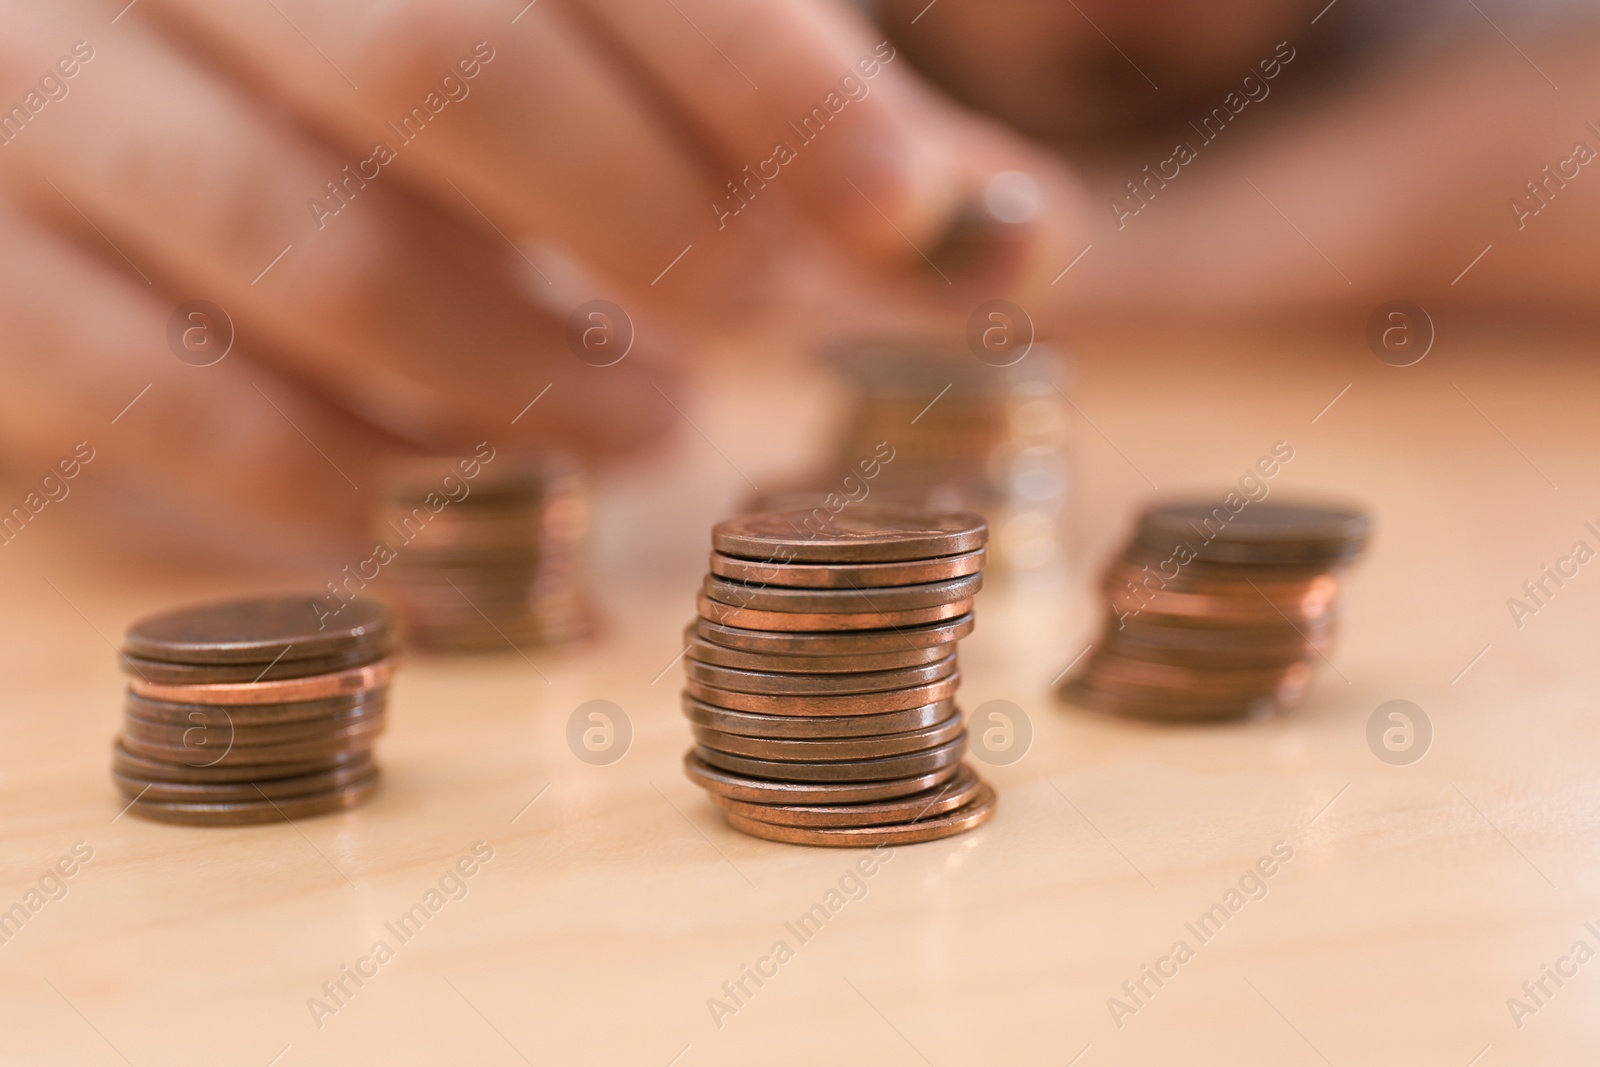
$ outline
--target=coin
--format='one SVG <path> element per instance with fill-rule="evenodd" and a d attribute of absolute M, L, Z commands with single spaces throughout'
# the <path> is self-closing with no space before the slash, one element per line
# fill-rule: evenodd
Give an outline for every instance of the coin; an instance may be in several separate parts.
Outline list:
<path fill-rule="evenodd" d="M 383 658 L 391 652 L 387 645 L 376 645 L 340 655 L 298 660 L 283 659 L 273 665 L 241 664 L 193 665 L 170 663 L 123 654 L 119 658 L 119 666 L 124 673 L 152 683 L 181 685 L 227 683 L 249 683 L 306 677 L 310 675 L 325 674 L 363 665 Z"/>
<path fill-rule="evenodd" d="M 1283 667 L 1301 660 L 1320 659 L 1331 647 L 1331 637 L 1307 640 L 1293 634 L 1294 642 L 1265 643 L 1238 638 L 1234 631 L 1201 631 L 1235 638 L 1230 643 L 1218 642 L 1217 647 L 1205 648 L 1187 647 L 1179 643 L 1145 641 L 1129 633 L 1108 632 L 1096 648 L 1125 658 L 1181 666 L 1232 669 L 1259 667 Z"/>
<path fill-rule="evenodd" d="M 125 729 L 121 736 L 121 744 L 131 754 L 149 760 L 180 764 L 193 767 L 293 765 L 370 749 L 384 725 L 382 719 L 339 729 L 333 736 L 311 740 L 251 745 L 230 744 L 225 731 L 216 731 L 207 743 L 190 746 L 157 742 Z"/>
<path fill-rule="evenodd" d="M 724 626 L 748 629 L 761 629 L 785 632 L 808 632 L 881 629 L 886 628 L 898 629 L 943 621 L 969 613 L 973 607 L 971 598 L 930 607 L 898 611 L 846 613 L 774 612 L 738 608 L 716 602 L 701 593 L 698 599 L 699 612 L 703 618 Z"/>
<path fill-rule="evenodd" d="M 388 641 L 391 629 L 391 614 L 382 605 L 371 599 L 356 599 L 331 610 L 327 597 L 312 595 L 255 597 L 174 609 L 143 617 L 128 627 L 123 650 L 130 656 L 166 662 L 193 665 L 236 664 L 267 664 L 279 659 L 291 661 L 341 655 Z"/>
<path fill-rule="evenodd" d="M 493 456 L 487 460 L 434 458 L 407 464 L 391 473 L 372 533 L 396 554 L 386 569 L 385 595 L 392 603 L 408 644 L 439 651 L 492 651 L 578 641 L 591 634 L 593 623 L 585 571 L 590 509 L 587 485 L 577 464 L 563 456 Z M 446 493 L 445 478 L 453 478 L 454 489 Z"/>
<path fill-rule="evenodd" d="M 120 737 L 113 744 L 113 770 L 129 776 L 178 783 L 246 782 L 290 777 L 335 770 L 358 759 L 370 759 L 369 753 L 363 750 L 317 759 L 298 761 L 265 768 L 253 765 L 234 765 L 194 766 L 138 756 L 127 750 Z"/>
<path fill-rule="evenodd" d="M 693 698 L 718 707 L 771 715 L 816 716 L 868 715 L 901 710 L 938 702 L 953 696 L 959 684 L 960 674 L 955 672 L 938 681 L 884 692 L 818 695 L 782 695 L 742 693 L 709 686 L 692 679 L 686 680 L 684 692 Z"/>
<path fill-rule="evenodd" d="M 743 670 L 708 665 L 686 657 L 684 663 L 686 676 L 693 681 L 723 689 L 747 693 L 806 695 L 878 692 L 930 683 L 947 677 L 957 670 L 957 658 L 953 652 L 942 659 L 928 664 L 895 670 L 857 673 L 827 673 L 823 674 L 783 673 Z"/>
<path fill-rule="evenodd" d="M 228 743 L 246 745 L 316 739 L 327 736 L 329 732 L 351 724 L 382 722 L 385 713 L 381 707 L 362 707 L 359 714 L 328 720 L 296 720 L 282 723 L 250 724 L 235 719 L 225 707 L 214 707 L 196 715 L 186 724 L 155 722 L 129 714 L 124 717 L 124 730 L 157 743 L 180 744 L 187 748 L 207 744 L 215 745 Z"/>
<path fill-rule="evenodd" d="M 900 669 L 938 662 L 951 654 L 948 646 L 938 645 L 875 653 L 822 655 L 751 652 L 714 645 L 700 638 L 692 624 L 684 631 L 687 661 L 732 669 L 792 674 L 862 673 Z"/>
<path fill-rule="evenodd" d="M 948 700 L 887 713 L 836 717 L 773 715 L 736 711 L 713 706 L 684 695 L 682 699 L 683 714 L 695 725 L 750 737 L 781 738 L 830 738 L 867 737 L 919 729 L 947 719 L 955 710 L 955 702 Z"/>
<path fill-rule="evenodd" d="M 723 809 L 753 820 L 774 825 L 804 827 L 837 827 L 868 826 L 915 822 L 961 807 L 973 800 L 984 785 L 975 773 L 963 763 L 954 778 L 939 786 L 893 800 L 847 804 L 760 804 L 712 794 L 713 801 Z"/>
<path fill-rule="evenodd" d="M 891 563 L 832 563 L 818 564 L 748 560 L 713 552 L 710 559 L 711 574 L 736 581 L 772 586 L 812 589 L 852 589 L 911 585 L 941 581 L 978 573 L 984 564 L 986 549 L 981 548 L 956 555 Z"/>
<path fill-rule="evenodd" d="M 1083 675 L 1089 684 L 1101 690 L 1153 696 L 1166 689 L 1179 696 L 1208 697 L 1280 693 L 1286 699 L 1303 689 L 1312 674 L 1308 663 L 1297 661 L 1282 667 L 1261 669 L 1204 667 L 1189 667 L 1128 659 L 1097 649 Z"/>
<path fill-rule="evenodd" d="M 814 804 L 842 804 L 893 799 L 915 794 L 940 785 L 956 776 L 962 764 L 955 763 L 930 772 L 907 778 L 866 782 L 806 782 L 763 779 L 726 771 L 708 764 L 691 749 L 684 757 L 685 770 L 690 779 L 713 794 L 761 803 Z"/>
<path fill-rule="evenodd" d="M 371 776 L 341 787 L 334 791 L 318 795 L 286 797 L 282 799 L 261 798 L 257 800 L 219 803 L 134 800 L 127 809 L 147 819 L 195 825 L 241 825 L 293 820 L 354 807 L 366 801 L 377 789 L 379 778 L 375 768 Z"/>
<path fill-rule="evenodd" d="M 956 739 L 938 747 L 907 754 L 858 760 L 811 762 L 766 760 L 732 754 L 698 745 L 694 750 L 704 762 L 718 768 L 753 777 L 792 781 L 877 781 L 925 774 L 959 763 L 966 751 L 966 739 L 964 731 Z"/>
<path fill-rule="evenodd" d="M 705 578 L 703 590 L 708 598 L 720 604 L 762 611 L 843 614 L 881 614 L 935 607 L 969 599 L 981 589 L 982 577 L 981 573 L 936 582 L 901 586 L 819 590 L 752 585 L 710 575 Z"/>
<path fill-rule="evenodd" d="M 1330 610 L 1337 586 L 1327 575 L 1322 577 L 1329 580 L 1324 584 L 1322 580 L 1306 583 L 1293 593 L 1278 599 L 1267 599 L 1247 584 L 1230 595 L 1206 595 L 1168 590 L 1147 593 L 1120 587 L 1104 588 L 1107 603 L 1113 612 L 1148 615 L 1154 620 L 1181 620 L 1187 624 L 1202 624 L 1210 626 L 1233 626 L 1280 620 L 1293 624 L 1324 616 Z"/>
<path fill-rule="evenodd" d="M 330 674 L 268 682 L 174 685 L 148 682 L 140 678 L 129 678 L 129 689 L 137 695 L 153 699 L 212 705 L 279 704 L 321 699 L 372 690 L 386 686 L 392 673 L 393 659 L 384 659 L 367 665 Z"/>
<path fill-rule="evenodd" d="M 220 803 L 259 800 L 264 796 L 274 799 L 324 794 L 354 783 L 377 772 L 369 757 L 364 754 L 361 758 L 342 765 L 333 770 L 286 778 L 227 783 L 180 783 L 137 777 L 114 770 L 112 779 L 123 796 L 130 799 L 138 797 L 154 802 L 183 802 Z"/>
<path fill-rule="evenodd" d="M 125 696 L 125 714 L 155 723 L 186 726 L 199 723 L 228 721 L 251 726 L 304 721 L 328 721 L 359 716 L 383 709 L 387 703 L 387 689 L 378 689 L 316 700 L 286 704 L 208 705 L 149 699 L 130 692 Z"/>
<path fill-rule="evenodd" d="M 775 739 L 743 736 L 697 726 L 693 728 L 694 737 L 703 746 L 724 753 L 766 760 L 807 762 L 811 761 L 860 760 L 909 754 L 946 744 L 960 734 L 963 728 L 959 713 L 954 713 L 944 721 L 928 727 L 894 734 L 842 739 Z"/>
<path fill-rule="evenodd" d="M 762 822 L 733 811 L 723 810 L 724 819 L 734 828 L 751 835 L 785 843 L 832 847 L 860 847 L 913 844 L 941 839 L 975 828 L 991 818 L 997 805 L 993 789 L 983 784 L 971 802 L 960 808 L 915 822 L 884 825 L 848 827 L 800 827 Z"/>
<path fill-rule="evenodd" d="M 720 624 L 704 618 L 696 619 L 695 632 L 707 642 L 729 648 L 753 652 L 818 655 L 879 653 L 943 645 L 971 634 L 974 624 L 971 613 L 931 624 L 873 631 L 843 632 L 802 632 L 749 629 Z"/>
<path fill-rule="evenodd" d="M 1185 544 L 1200 559 L 1249 563 L 1338 560 L 1358 554 L 1367 537 L 1371 522 L 1357 509 L 1272 502 L 1245 503 L 1237 511 L 1210 502 L 1185 502 L 1152 507 L 1141 516 L 1135 540 L 1154 549 Z"/>
<path fill-rule="evenodd" d="M 834 563 L 907 561 L 961 554 L 983 547 L 987 537 L 987 524 L 981 516 L 965 512 L 940 513 L 890 506 L 852 505 L 835 514 L 824 509 L 771 512 L 722 521 L 712 530 L 713 549 L 724 554 L 745 559 Z"/>

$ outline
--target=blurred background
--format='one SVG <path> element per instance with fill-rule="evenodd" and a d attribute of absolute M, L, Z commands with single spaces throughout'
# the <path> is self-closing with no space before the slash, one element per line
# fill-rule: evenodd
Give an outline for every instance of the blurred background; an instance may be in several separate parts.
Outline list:
<path fill-rule="evenodd" d="M 708 523 L 748 507 L 818 503 L 830 493 L 978 508 L 994 521 L 996 571 L 1060 576 L 1102 549 L 1127 517 L 1084 506 L 1083 449 L 1154 490 L 1157 475 L 1134 470 L 1139 436 L 1162 429 L 1136 414 L 1110 435 L 1078 392 L 1085 380 L 1160 392 L 1189 375 L 1237 373 L 1228 352 L 1272 350 L 1268 373 L 1286 389 L 1350 358 L 1397 367 L 1427 357 L 1437 335 L 1558 337 L 1549 350 L 1586 349 L 1595 225 L 1594 5 L 1265 0 L 985 4 L 551 0 L 539 3 L 79 1 L 9 5 L 0 44 L 0 309 L 7 552 L 24 556 L 51 538 L 122 559 L 164 559 L 246 575 L 277 566 L 353 591 L 346 566 L 427 606 L 462 558 L 480 562 L 541 642 L 590 633 L 582 574 L 684 577 L 697 567 Z M 494 455 L 474 502 L 446 507 L 431 539 L 389 569 L 373 552 L 463 457 Z M 1193 446 L 1216 464 L 1191 484 L 1225 484 L 1247 462 L 1204 435 Z M 841 481 L 874 452 L 894 457 L 869 486 Z"/>

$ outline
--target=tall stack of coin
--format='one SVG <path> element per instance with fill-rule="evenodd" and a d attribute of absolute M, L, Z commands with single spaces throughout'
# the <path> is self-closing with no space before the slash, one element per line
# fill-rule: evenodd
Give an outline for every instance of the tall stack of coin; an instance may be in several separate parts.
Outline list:
<path fill-rule="evenodd" d="M 369 598 L 353 601 L 332 617 L 321 597 L 271 596 L 183 608 L 140 618 L 127 632 L 120 664 L 129 678 L 122 733 L 113 745 L 113 779 L 134 813 L 156 820 L 205 825 L 253 823 L 302 817 L 359 805 L 375 791 L 379 774 L 370 752 L 383 727 L 388 682 L 391 674 L 391 615 Z"/>
<path fill-rule="evenodd" d="M 1106 572 L 1101 586 L 1109 611 L 1103 636 L 1059 691 L 1068 700 L 1121 715 L 1169 721 L 1217 720 L 1270 713 L 1296 704 L 1304 694 L 1317 663 L 1326 660 L 1334 635 L 1340 571 L 1361 554 L 1370 524 L 1362 512 L 1336 507 L 1238 501 L 1236 506 L 1186 503 L 1156 505 L 1143 512 L 1134 537 Z"/>
<path fill-rule="evenodd" d="M 489 650 L 563 643 L 587 636 L 591 623 L 583 572 L 590 513 L 587 488 L 576 466 L 562 458 L 526 459 L 504 457 L 494 462 L 435 460 L 413 462 L 391 478 L 375 532 L 393 552 L 380 592 L 396 611 L 404 639 L 414 647 L 438 650 Z"/>
<path fill-rule="evenodd" d="M 793 843 L 842 846 L 910 843 L 948 836 L 978 826 L 994 812 L 994 792 L 965 765 L 966 733 L 954 698 L 959 682 L 955 643 L 973 629 L 973 597 L 980 587 L 988 524 L 979 516 L 857 504 L 839 510 L 783 511 L 732 519 L 714 528 L 710 570 L 698 601 L 699 617 L 686 631 L 684 710 L 697 743 L 684 757 L 688 776 L 709 792 L 731 826 L 755 836 Z"/>

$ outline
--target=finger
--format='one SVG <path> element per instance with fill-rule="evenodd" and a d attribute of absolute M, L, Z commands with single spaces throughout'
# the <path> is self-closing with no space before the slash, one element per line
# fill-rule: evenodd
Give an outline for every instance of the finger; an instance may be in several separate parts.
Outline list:
<path fill-rule="evenodd" d="M 663 88 L 717 148 L 724 178 L 711 207 L 723 227 L 747 211 L 759 212 L 763 201 L 787 195 L 848 246 L 902 259 L 911 249 L 932 247 L 966 192 L 950 143 L 920 117 L 908 64 L 884 36 L 836 6 L 787 0 L 753 4 L 740 0 L 573 0 L 651 81 Z"/>
<path fill-rule="evenodd" d="M 150 289 L 113 272 L 88 255 L 0 209 L 6 241 L 0 244 L 0 322 L 6 323 L 7 343 L 0 350 L 7 388 L 0 391 L 0 420 L 8 448 L 32 469 L 48 470 L 65 455 L 90 456 L 75 491 L 96 497 L 103 507 L 137 507 L 143 527 L 210 535 L 211 540 L 266 555 L 326 554 L 331 544 L 358 543 L 380 468 L 407 452 L 398 441 L 316 398 L 240 351 L 228 352 L 219 363 L 202 368 L 179 361 L 163 344 L 170 308 Z M 7 537 L 26 543 L 34 522 L 8 525 Z"/>
<path fill-rule="evenodd" d="M 422 448 L 452 447 L 481 439 L 485 424 L 523 441 L 576 440 L 604 452 L 636 445 L 673 419 L 643 375 L 601 373 L 568 350 L 563 329 L 517 295 L 503 273 L 504 239 L 464 230 L 382 182 L 348 186 L 352 199 L 319 229 L 305 207 L 308 195 L 340 171 L 337 157 L 279 124 L 141 28 L 123 21 L 114 45 L 101 46 L 77 73 L 70 97 L 44 111 L 2 150 L 0 180 L 38 212 L 82 233 L 88 243 L 140 281 L 202 296 L 226 307 L 240 328 L 241 341 L 257 355 Z M 28 16 L 38 48 L 23 60 L 30 70 L 73 39 L 62 8 Z M 555 401 L 513 424 L 513 417 L 548 386 Z"/>
<path fill-rule="evenodd" d="M 514 5 L 430 0 L 334 5 L 307 0 L 282 0 L 273 6 L 236 0 L 146 0 L 148 9 L 288 102 L 294 110 L 331 130 L 365 160 L 379 141 L 395 153 L 394 175 L 427 192 L 443 209 L 490 233 L 568 251 L 598 274 L 645 297 L 724 309 L 748 300 L 760 276 L 758 242 L 750 231 L 711 243 L 713 179 L 565 14 L 545 3 L 518 12 Z"/>

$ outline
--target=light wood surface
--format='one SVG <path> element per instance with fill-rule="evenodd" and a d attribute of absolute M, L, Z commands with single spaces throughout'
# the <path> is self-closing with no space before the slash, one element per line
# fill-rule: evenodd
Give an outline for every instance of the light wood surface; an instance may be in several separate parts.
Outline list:
<path fill-rule="evenodd" d="M 1593 1063 L 1600 1048 L 1600 959 L 1587 962 L 1518 1026 L 1506 1003 L 1581 940 L 1600 950 L 1600 792 L 1596 714 L 1600 562 L 1587 565 L 1518 630 L 1505 602 L 1600 523 L 1600 377 L 1586 344 L 1544 346 L 1443 329 L 1435 352 L 1413 369 L 1388 368 L 1364 350 L 1359 321 L 1331 329 L 1321 351 L 1287 335 L 1227 340 L 1101 338 L 1079 347 L 1074 564 L 1059 581 L 982 593 L 977 634 L 963 647 L 963 705 L 1009 698 L 1030 714 L 1035 740 L 1019 763 L 983 770 L 1001 796 L 991 824 L 950 841 L 897 849 L 807 943 L 785 927 L 836 889 L 864 852 L 777 846 L 732 833 L 679 771 L 688 731 L 677 710 L 679 631 L 691 612 L 708 525 L 744 483 L 694 431 L 607 489 L 598 584 L 610 628 L 586 651 L 408 662 L 395 686 L 381 794 L 362 810 L 287 826 L 190 830 L 121 817 L 107 769 L 122 687 L 111 650 L 129 619 L 153 607 L 237 590 L 320 584 L 324 571 L 155 565 L 127 554 L 117 529 L 81 529 L 69 498 L 0 555 L 3 712 L 0 716 L 0 908 L 10 907 L 80 840 L 94 855 L 0 950 L 0 1063 L 19 1064 L 605 1063 L 610 1064 L 1071 1064 L 1480 1065 Z M 1059 706 L 1048 683 L 1093 636 L 1092 575 L 1150 493 L 1230 483 L 1278 439 L 1296 449 L 1274 492 L 1336 491 L 1373 507 L 1378 534 L 1346 585 L 1341 643 L 1303 707 L 1279 721 L 1192 729 L 1129 724 Z M 824 418 L 797 371 L 713 376 L 689 412 L 705 435 L 759 481 L 814 448 Z M 586 766 L 563 743 L 568 714 L 593 697 L 616 701 L 633 721 L 632 749 L 614 766 Z M 1410 767 L 1380 763 L 1364 740 L 1369 714 L 1395 697 L 1417 702 L 1435 727 L 1431 751 Z M 494 856 L 404 945 L 387 928 L 481 840 Z M 1281 841 L 1293 854 L 1206 944 L 1186 930 Z M 396 951 L 319 1029 L 306 1002 L 382 938 Z M 1181 939 L 1194 954 L 1119 1027 L 1107 1003 Z M 719 1027 L 707 1004 L 782 939 L 795 953 Z"/>

